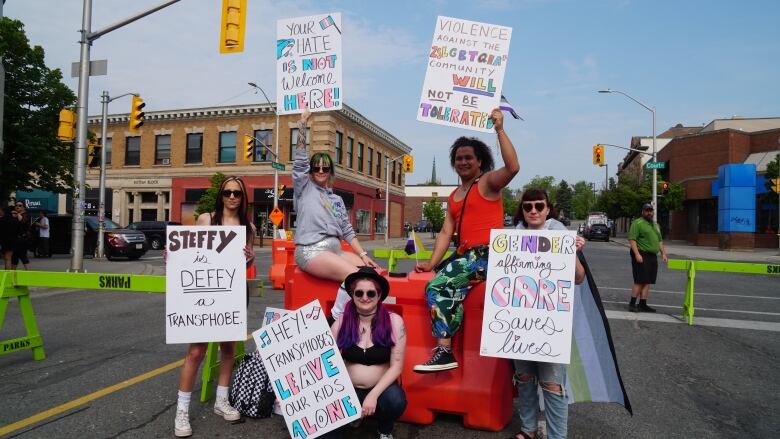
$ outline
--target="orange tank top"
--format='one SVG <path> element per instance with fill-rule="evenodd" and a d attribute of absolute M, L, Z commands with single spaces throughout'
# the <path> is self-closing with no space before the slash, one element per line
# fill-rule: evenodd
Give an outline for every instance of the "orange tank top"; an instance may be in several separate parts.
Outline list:
<path fill-rule="evenodd" d="M 503 202 L 500 193 L 497 200 L 488 200 L 481 195 L 478 187 L 473 189 L 466 199 L 468 206 L 465 211 L 465 216 L 461 225 L 459 242 L 469 248 L 489 243 L 490 237 L 490 230 L 503 228 Z M 448 201 L 448 210 L 454 221 L 453 232 L 457 233 L 464 200 L 457 201 L 453 200 L 457 189 L 450 194 Z"/>

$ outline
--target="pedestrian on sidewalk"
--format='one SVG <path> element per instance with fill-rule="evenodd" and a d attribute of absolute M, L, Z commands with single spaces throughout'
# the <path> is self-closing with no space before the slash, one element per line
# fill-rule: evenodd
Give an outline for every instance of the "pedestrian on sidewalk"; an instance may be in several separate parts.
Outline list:
<path fill-rule="evenodd" d="M 630 253 L 634 283 L 632 287 L 631 297 L 628 308 L 630 312 L 657 312 L 654 308 L 647 305 L 647 301 L 651 284 L 655 284 L 657 275 L 658 267 L 657 255 L 660 251 L 663 261 L 667 262 L 668 258 L 662 241 L 662 237 L 659 225 L 653 219 L 654 208 L 652 204 L 648 203 L 643 206 L 641 217 L 633 221 L 629 229 L 628 238 L 630 246 Z M 639 298 L 639 303 L 637 306 L 637 298 Z"/>
<path fill-rule="evenodd" d="M 37 255 L 40 257 L 51 257 L 49 244 L 50 236 L 50 224 L 45 210 L 39 210 L 39 220 L 33 225 L 38 229 L 39 235 L 37 247 Z"/>
<path fill-rule="evenodd" d="M 12 270 L 12 256 L 18 231 L 19 225 L 11 206 L 7 206 L 2 209 L 2 214 L 0 214 L 0 249 L 2 252 L 5 270 Z"/>
<path fill-rule="evenodd" d="M 11 263 L 13 271 L 17 269 L 19 262 L 21 262 L 25 270 L 30 270 L 30 263 L 27 252 L 30 245 L 31 235 L 31 220 L 24 204 L 21 200 L 15 202 L 14 218 L 18 221 L 18 228 L 13 250 Z"/>

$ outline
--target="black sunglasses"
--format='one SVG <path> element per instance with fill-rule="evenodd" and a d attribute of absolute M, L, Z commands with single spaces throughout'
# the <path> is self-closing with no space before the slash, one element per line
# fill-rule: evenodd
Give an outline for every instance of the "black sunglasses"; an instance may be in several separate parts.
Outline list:
<path fill-rule="evenodd" d="M 239 190 L 223 190 L 222 192 L 222 196 L 228 198 L 232 195 L 236 198 L 240 198 L 243 196 L 243 192 Z"/>
<path fill-rule="evenodd" d="M 319 167 L 314 167 L 312 168 L 312 172 L 329 173 L 330 173 L 331 167 L 329 166 L 317 166 Z"/>
<path fill-rule="evenodd" d="M 544 202 L 524 202 L 522 205 L 523 210 L 528 213 L 530 213 L 534 208 L 539 212 L 540 212 L 546 207 L 546 203 Z"/>
<path fill-rule="evenodd" d="M 365 295 L 369 298 L 372 299 L 376 297 L 378 293 L 374 290 L 367 290 L 369 291 L 365 291 Z M 354 297 L 361 298 L 362 298 L 364 294 L 364 290 L 355 290 L 353 293 Z"/>

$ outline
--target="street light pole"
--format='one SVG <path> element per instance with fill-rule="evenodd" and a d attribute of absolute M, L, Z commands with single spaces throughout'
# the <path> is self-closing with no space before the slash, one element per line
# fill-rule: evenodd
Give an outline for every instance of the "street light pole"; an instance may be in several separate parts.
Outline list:
<path fill-rule="evenodd" d="M 253 82 L 249 82 L 248 85 L 259 90 L 261 92 L 274 113 L 275 117 L 275 157 L 278 162 L 279 160 L 279 121 L 279 115 L 275 107 L 271 103 L 263 89 Z M 278 206 L 278 192 L 279 180 L 278 169 L 274 166 L 274 184 L 273 191 L 274 195 L 273 204 L 275 210 Z M 273 232 L 272 239 L 276 239 L 277 226 L 274 222 L 273 227 Z M 306 133 L 302 134 L 306 136 Z"/>
<path fill-rule="evenodd" d="M 386 158 L 386 167 L 385 174 L 386 180 L 385 203 L 385 220 L 384 243 L 387 248 L 388 243 L 389 233 L 389 217 L 390 213 L 389 208 L 389 175 L 390 177 L 389 169 L 390 163 L 394 163 L 401 158 L 405 156 L 403 154 L 396 157 L 391 160 L 388 155 Z"/>
<path fill-rule="evenodd" d="M 608 178 L 608 164 L 606 163 L 602 165 L 599 166 L 605 167 L 605 190 L 606 192 L 609 188 L 608 183 L 609 176 Z"/>
<path fill-rule="evenodd" d="M 656 146 L 656 112 L 655 107 L 650 107 L 623 91 L 610 89 L 609 88 L 605 90 L 599 90 L 598 93 L 616 93 L 625 96 L 646 109 L 652 113 L 652 160 L 655 164 L 657 151 Z M 657 169 L 653 167 L 652 174 L 652 203 L 654 207 L 653 214 L 653 220 L 657 223 L 657 214 L 658 210 L 657 197 Z"/>

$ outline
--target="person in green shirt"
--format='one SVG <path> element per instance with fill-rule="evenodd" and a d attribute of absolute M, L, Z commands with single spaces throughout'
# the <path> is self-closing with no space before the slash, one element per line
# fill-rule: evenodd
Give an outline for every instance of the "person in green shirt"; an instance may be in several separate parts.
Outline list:
<path fill-rule="evenodd" d="M 657 311 L 646 304 L 649 293 L 650 285 L 656 283 L 658 266 L 657 255 L 660 250 L 663 261 L 667 262 L 667 255 L 665 251 L 659 226 L 653 220 L 654 207 L 648 203 L 643 206 L 641 217 L 633 221 L 630 227 L 628 235 L 632 265 L 633 283 L 630 302 L 628 307 L 631 312 L 655 312 Z M 639 304 L 636 303 L 639 296 Z"/>

